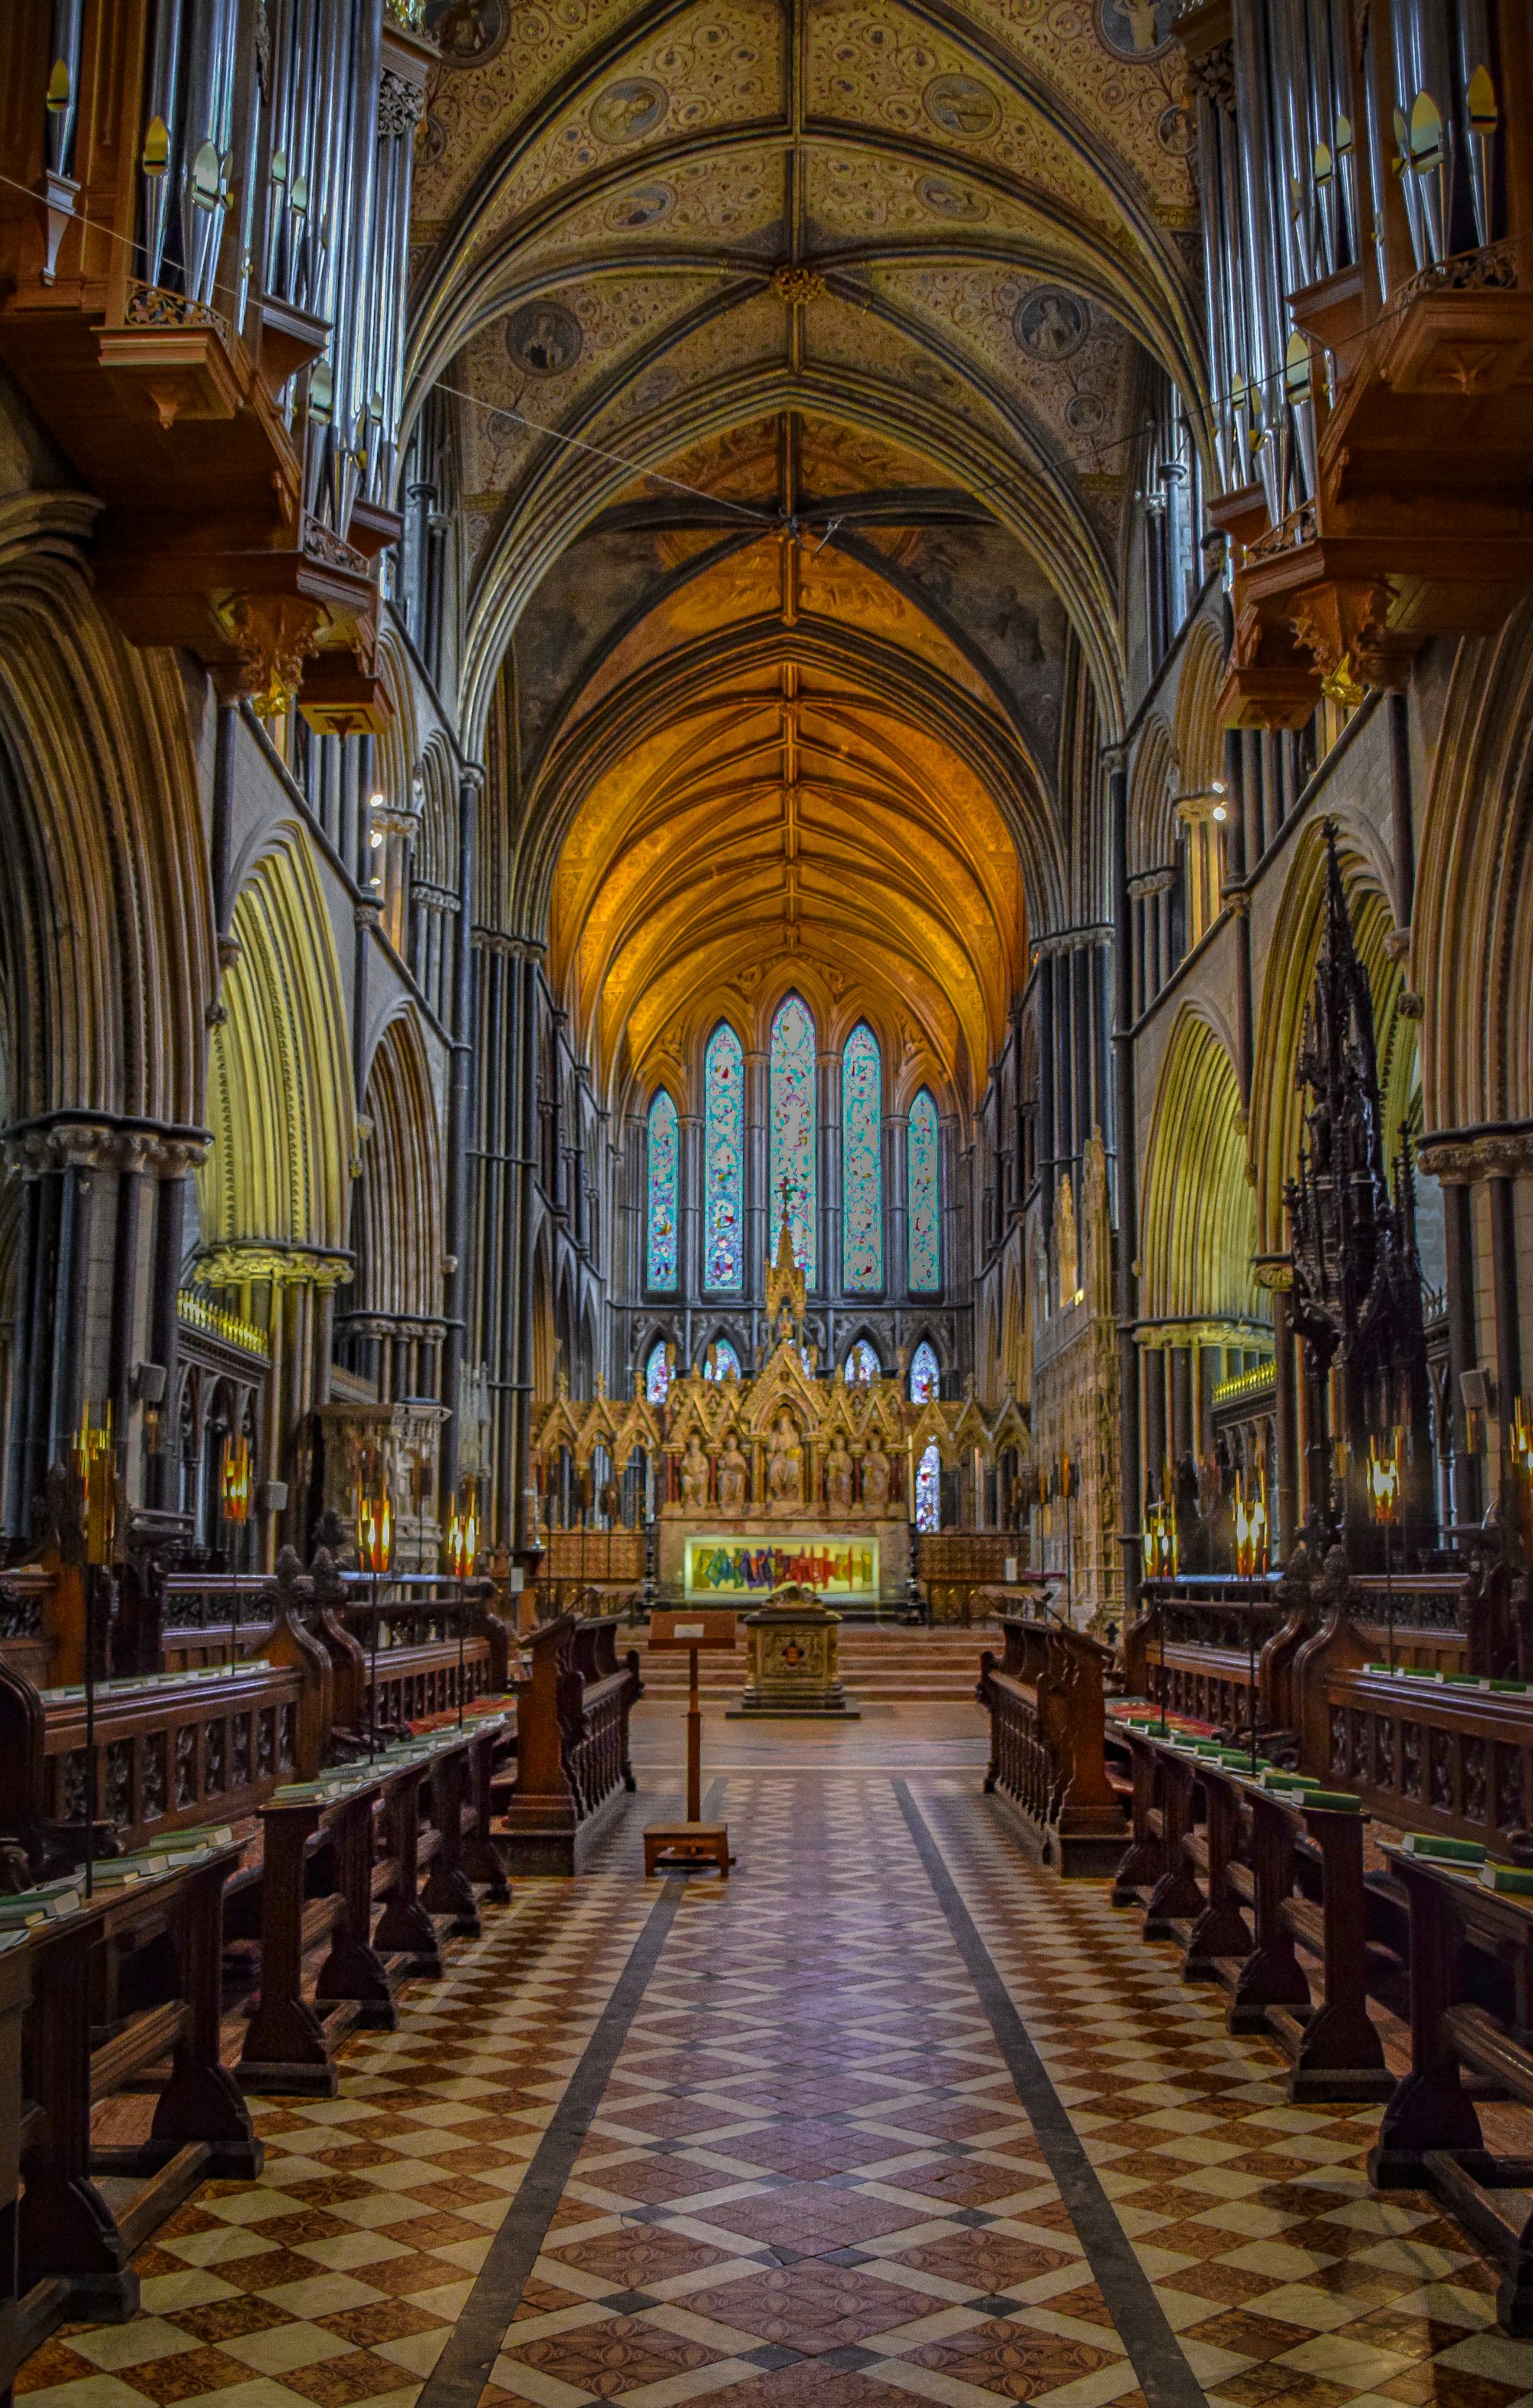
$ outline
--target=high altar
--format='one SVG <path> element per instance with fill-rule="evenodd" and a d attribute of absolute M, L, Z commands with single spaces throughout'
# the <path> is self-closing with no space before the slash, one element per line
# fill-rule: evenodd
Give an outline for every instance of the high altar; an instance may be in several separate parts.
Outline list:
<path fill-rule="evenodd" d="M 815 1351 L 805 1343 L 806 1288 L 784 1216 L 766 1278 L 766 1312 L 774 1334 L 770 1351 L 753 1378 L 712 1380 L 695 1371 L 674 1378 L 660 1412 L 643 1396 L 638 1380 L 625 1408 L 604 1395 L 577 1410 L 564 1386 L 540 1419 L 536 1443 L 537 1459 L 548 1468 L 564 1448 L 583 1469 L 601 1446 L 619 1472 L 642 1446 L 658 1471 L 656 1573 L 661 1596 L 749 1608 L 793 1584 L 842 1611 L 904 1605 L 910 1598 L 915 1466 L 932 1441 L 949 1465 L 968 1454 L 988 1464 L 1009 1447 L 1029 1467 L 1033 1454 L 1026 1424 L 1010 1398 L 988 1418 L 972 1398 L 911 1402 L 899 1377 L 857 1383 L 816 1376 Z"/>

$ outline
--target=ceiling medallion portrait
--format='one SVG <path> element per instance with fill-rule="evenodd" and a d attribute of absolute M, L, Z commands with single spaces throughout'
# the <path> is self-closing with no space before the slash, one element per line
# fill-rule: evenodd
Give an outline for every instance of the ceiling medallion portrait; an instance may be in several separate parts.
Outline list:
<path fill-rule="evenodd" d="M 506 331 L 506 347 L 512 363 L 529 375 L 544 379 L 562 376 L 578 363 L 583 345 L 583 331 L 578 319 L 566 306 L 546 299 L 525 303 L 509 321 Z"/>
<path fill-rule="evenodd" d="M 996 131 L 1000 120 L 1000 105 L 994 92 L 974 78 L 957 74 L 944 74 L 934 79 L 925 88 L 922 98 L 928 116 L 938 129 L 961 140 L 982 140 Z"/>
<path fill-rule="evenodd" d="M 1018 304 L 1013 320 L 1013 335 L 1020 348 L 1034 359 L 1053 364 L 1067 359 L 1082 347 L 1089 330 L 1090 319 L 1086 303 L 1064 288 L 1046 286 L 1034 289 Z"/>
<path fill-rule="evenodd" d="M 1067 424 L 1077 433 L 1094 434 L 1099 431 L 1105 422 L 1106 410 L 1102 398 L 1095 393 L 1083 391 L 1075 394 L 1066 405 L 1065 414 Z"/>
<path fill-rule="evenodd" d="M 933 213 L 955 222 L 980 222 L 988 216 L 988 206 L 981 195 L 943 177 L 927 175 L 922 178 L 917 184 L 917 195 L 924 207 Z"/>
<path fill-rule="evenodd" d="M 1096 27 L 1103 46 L 1119 58 L 1143 63 L 1159 57 L 1169 46 L 1181 0 L 1096 0 Z"/>
<path fill-rule="evenodd" d="M 511 0 L 426 0 L 424 26 L 437 42 L 443 65 L 450 69 L 478 68 L 488 63 L 503 48 L 510 30 Z"/>
<path fill-rule="evenodd" d="M 610 146 L 622 146 L 642 139 L 661 124 L 669 108 L 669 94 L 662 85 L 648 77 L 624 78 L 608 86 L 594 101 L 590 113 L 591 130 L 597 139 Z"/>
<path fill-rule="evenodd" d="M 676 194 L 670 187 L 660 182 L 640 186 L 620 195 L 609 205 L 607 222 L 616 232 L 635 232 L 658 223 L 669 215 L 675 205 Z"/>

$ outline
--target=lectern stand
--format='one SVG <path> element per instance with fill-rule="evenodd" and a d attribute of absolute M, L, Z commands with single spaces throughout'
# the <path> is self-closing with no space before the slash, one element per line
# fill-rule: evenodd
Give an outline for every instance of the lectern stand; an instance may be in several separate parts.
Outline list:
<path fill-rule="evenodd" d="M 699 1687 L 699 1656 L 702 1651 L 734 1652 L 737 1644 L 737 1616 L 731 1612 L 656 1610 L 652 1616 L 649 1641 L 651 1653 L 687 1651 L 691 1659 L 687 1728 L 687 1792 L 685 1822 L 650 1825 L 644 1830 L 644 1870 L 646 1879 L 658 1871 L 688 1870 L 710 1864 L 726 1879 L 731 1862 L 726 1825 L 701 1821 L 701 1710 Z"/>

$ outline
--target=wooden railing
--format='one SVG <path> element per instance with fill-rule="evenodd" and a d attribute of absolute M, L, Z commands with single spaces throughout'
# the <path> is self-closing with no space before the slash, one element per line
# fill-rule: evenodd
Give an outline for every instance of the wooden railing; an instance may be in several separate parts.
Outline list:
<path fill-rule="evenodd" d="M 516 1788 L 504 1819 L 511 1871 L 573 1873 L 586 1863 L 598 1833 L 625 1793 L 635 1787 L 628 1745 L 628 1715 L 640 1689 L 638 1652 L 618 1661 L 617 1621 L 610 1617 L 580 1623 L 565 1614 L 535 1627 L 524 1642 L 531 1660 L 529 1680 L 518 1690 L 518 1766 Z"/>
<path fill-rule="evenodd" d="M 1533 1899 L 1487 1887 L 1479 1866 L 1432 1863 L 1401 1847 L 1385 1850 L 1392 1873 L 1409 1899 L 1411 2069 L 1385 2110 L 1368 2168 L 1376 2188 L 1431 2192 L 1504 2269 L 1496 2311 L 1504 2329 L 1518 2336 L 1533 2335 L 1533 2214 L 1528 2214 L 1527 2159 L 1493 2150 L 1463 2076 L 1478 2078 L 1484 2095 L 1533 2110 L 1533 2047 L 1529 2046 L 1527 2000 L 1533 1992 Z"/>
<path fill-rule="evenodd" d="M 914 1535 L 912 1552 L 914 1574 L 926 1596 L 933 1622 L 958 1622 L 967 1626 L 985 1612 L 977 1594 L 1004 1583 L 1009 1560 L 1025 1566 L 1029 1536 L 1024 1532 L 991 1531 L 926 1531 Z"/>
<path fill-rule="evenodd" d="M 1368 2000 L 1371 1988 L 1397 2009 L 1403 1996 L 1403 1962 L 1380 1930 L 1389 1912 L 1364 1883 L 1364 1815 L 1351 1803 L 1326 1804 L 1328 1795 L 1223 1751 L 1164 1740 L 1152 1731 L 1122 1728 L 1133 1763 L 1133 1835 L 1115 1884 L 1113 1903 L 1144 1910 L 1143 1936 L 1180 1946 L 1183 1979 L 1222 1983 L 1230 1992 L 1229 2029 L 1266 2032 L 1291 2057 L 1290 2095 L 1296 2100 L 1367 2100 L 1389 2097 L 1394 2086 Z"/>
<path fill-rule="evenodd" d="M 1033 1621 L 1012 1616 L 1002 1620 L 1006 1650 L 1000 1660 L 988 1649 L 981 1652 L 979 1696 L 991 1716 L 991 1758 L 984 1787 L 1011 1805 L 1046 1860 L 1067 1875 L 1100 1874 L 1116 1870 L 1125 1832 L 1123 1808 L 1106 1771 L 1103 1672 L 1111 1652 L 1056 1621 Z"/>

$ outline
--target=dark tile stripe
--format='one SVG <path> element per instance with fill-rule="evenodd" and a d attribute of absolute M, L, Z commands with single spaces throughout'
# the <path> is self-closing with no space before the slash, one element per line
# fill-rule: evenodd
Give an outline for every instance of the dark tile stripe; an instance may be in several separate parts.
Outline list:
<path fill-rule="evenodd" d="M 676 1916 L 686 1881 L 667 1877 L 566 2088 L 529 2164 L 435 2368 L 420 2392 L 416 2408 L 475 2408 L 493 2369 L 579 2154 L 601 2102 L 609 2076 Z M 725 1784 L 712 1787 L 704 1805 L 705 1819 L 716 1815 Z"/>
<path fill-rule="evenodd" d="M 1190 2367 L 1059 2097 L 905 1781 L 897 1778 L 893 1784 L 900 1809 L 1056 2186 L 1150 2408 L 1202 2408 L 1207 2395 Z"/>

